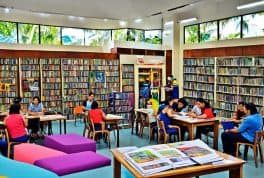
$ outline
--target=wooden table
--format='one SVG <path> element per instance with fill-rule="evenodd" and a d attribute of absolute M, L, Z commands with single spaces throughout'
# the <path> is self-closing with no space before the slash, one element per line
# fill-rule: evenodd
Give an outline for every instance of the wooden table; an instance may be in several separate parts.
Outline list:
<path fill-rule="evenodd" d="M 124 120 L 126 119 L 117 115 L 108 114 L 106 117 L 108 118 L 104 120 L 105 124 L 113 125 L 115 128 L 117 132 L 117 139 L 116 146 L 119 147 L 119 125 L 118 127 L 119 121 Z"/>
<path fill-rule="evenodd" d="M 204 165 L 191 166 L 183 168 L 179 168 L 154 174 L 146 176 L 144 176 L 141 174 L 128 163 L 125 159 L 122 153 L 121 153 L 116 149 L 111 150 L 114 158 L 113 172 L 114 170 L 114 178 L 121 178 L 121 165 L 123 166 L 130 171 L 133 176 L 137 178 L 155 178 L 159 177 L 174 178 L 187 178 L 204 175 L 223 171 L 229 171 L 229 178 L 243 178 L 243 165 L 246 161 L 227 155 L 228 154 L 218 153 L 222 156 L 227 159 L 232 159 L 232 162 L 223 164 L 215 165 L 210 164 Z"/>
<path fill-rule="evenodd" d="M 62 115 L 58 115 L 60 114 L 56 115 L 51 115 L 35 116 L 26 116 L 26 119 L 39 119 L 41 123 L 42 122 L 53 121 L 59 120 L 60 132 L 61 135 L 62 131 L 62 126 L 61 122 L 63 119 L 64 127 L 64 134 L 66 134 L 66 117 Z M 48 128 L 49 132 L 48 134 L 50 134 L 48 135 L 52 134 L 52 129 L 50 128 Z M 51 127 L 51 125 L 48 125 L 48 127 Z"/>
<path fill-rule="evenodd" d="M 217 118 L 209 119 L 196 119 L 188 117 L 183 117 L 175 115 L 173 118 L 173 119 L 177 120 L 177 124 L 182 126 L 186 126 L 188 128 L 189 132 L 189 139 L 192 140 L 195 138 L 194 133 L 194 128 L 198 126 L 213 126 L 214 139 L 214 143 L 213 145 L 214 149 L 218 150 L 218 140 L 219 124 L 219 120 Z"/>

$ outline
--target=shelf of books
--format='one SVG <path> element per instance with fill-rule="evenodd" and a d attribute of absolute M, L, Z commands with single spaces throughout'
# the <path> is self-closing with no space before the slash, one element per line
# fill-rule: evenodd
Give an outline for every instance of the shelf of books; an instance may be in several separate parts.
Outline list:
<path fill-rule="evenodd" d="M 61 65 L 61 59 L 59 58 L 42 58 L 41 60 L 40 58 L 41 64 L 41 70 L 42 76 L 41 80 L 42 86 L 42 102 L 44 106 L 45 107 L 49 110 L 51 111 L 62 112 L 62 86 Z"/>
<path fill-rule="evenodd" d="M 39 59 L 37 58 L 20 58 L 20 78 L 22 86 L 21 90 L 22 104 L 22 108 L 27 109 L 29 105 L 32 101 L 32 98 L 35 96 L 40 96 L 40 66 Z"/>
<path fill-rule="evenodd" d="M 90 68 L 89 63 L 89 59 L 71 58 L 65 58 L 63 59 L 62 60 L 63 89 L 63 103 L 64 113 L 67 114 L 69 119 L 73 119 L 73 110 L 75 106 L 80 106 L 85 99 L 85 96 L 87 96 L 89 91 L 89 72 Z"/>
<path fill-rule="evenodd" d="M 91 66 L 89 74 L 90 88 L 90 89 L 94 94 L 95 92 L 95 100 L 98 101 L 100 107 L 106 112 L 107 112 L 108 104 L 108 97 L 111 92 L 120 90 L 119 72 L 119 60 L 99 59 L 91 59 L 90 62 L 90 66 Z"/>
<path fill-rule="evenodd" d="M 215 58 L 192 58 L 194 59 L 187 58 L 189 59 L 184 59 L 184 83 L 183 88 L 184 92 L 184 96 L 187 100 L 190 105 L 194 105 L 195 99 L 201 97 L 209 101 L 210 104 L 213 104 L 214 100 L 215 76 L 215 66 L 214 68 L 215 62 Z"/>
<path fill-rule="evenodd" d="M 17 96 L 18 88 L 17 84 L 18 82 L 18 76 L 19 70 L 18 66 L 19 62 L 18 59 L 14 58 L 0 58 L 0 111 L 8 111 L 9 105 L 10 104 L 11 104 L 14 97 Z"/>

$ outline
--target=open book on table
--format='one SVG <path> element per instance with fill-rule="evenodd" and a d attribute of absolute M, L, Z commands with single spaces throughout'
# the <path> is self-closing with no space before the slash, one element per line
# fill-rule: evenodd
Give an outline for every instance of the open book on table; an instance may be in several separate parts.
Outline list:
<path fill-rule="evenodd" d="M 178 142 L 169 144 L 165 144 L 148 146 L 137 149 L 133 149 L 132 151 L 124 153 L 125 159 L 137 170 L 144 175 L 147 175 L 168 170 L 192 165 L 201 164 L 206 164 L 218 161 L 223 160 L 222 158 L 218 156 L 214 150 L 210 148 L 204 143 L 200 140 L 190 141 Z"/>

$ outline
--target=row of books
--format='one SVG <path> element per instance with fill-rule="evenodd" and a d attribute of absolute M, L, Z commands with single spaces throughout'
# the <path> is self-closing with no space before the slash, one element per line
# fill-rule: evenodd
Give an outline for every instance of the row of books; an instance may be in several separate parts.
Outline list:
<path fill-rule="evenodd" d="M 78 65 L 70 66 L 70 64 L 65 65 L 63 66 L 63 70 L 70 71 L 75 71 L 84 70 L 89 71 L 90 69 L 89 65 L 83 66 L 85 65 Z"/>
<path fill-rule="evenodd" d="M 106 74 L 107 77 L 115 77 L 119 76 L 119 71 L 107 71 Z"/>
<path fill-rule="evenodd" d="M 76 83 L 83 82 L 81 83 L 89 82 L 89 78 L 87 77 L 81 77 L 71 76 L 67 76 L 69 77 L 64 77 L 64 82 L 71 83 Z"/>
<path fill-rule="evenodd" d="M 232 112 L 236 110 L 237 104 L 236 103 L 232 103 L 220 101 L 217 101 L 215 104 L 215 108 L 226 110 Z"/>
<path fill-rule="evenodd" d="M 186 89 L 199 90 L 203 90 L 214 91 L 214 85 L 212 84 L 196 83 L 192 82 L 185 82 L 184 84 L 184 88 Z"/>
<path fill-rule="evenodd" d="M 213 95 L 214 96 L 213 92 L 201 91 L 185 90 L 184 91 L 184 96 L 186 96 L 196 98 L 202 98 L 212 100 L 214 99 Z"/>
<path fill-rule="evenodd" d="M 116 84 L 118 85 L 114 85 L 117 87 L 119 84 L 119 78 L 117 77 L 107 77 L 107 82 L 118 82 Z"/>
<path fill-rule="evenodd" d="M 60 72 L 58 71 L 44 71 L 42 72 L 43 76 L 43 77 L 60 77 Z M 59 79 L 60 79 L 61 78 L 59 78 Z"/>
<path fill-rule="evenodd" d="M 22 78 L 26 78 L 39 77 L 40 76 L 40 72 L 38 71 L 22 71 Z"/>
<path fill-rule="evenodd" d="M 196 59 L 197 58 L 193 59 L 185 59 L 184 61 L 184 65 L 187 66 L 203 66 L 214 65 L 214 60 L 216 59 L 212 58 L 200 58 Z"/>
<path fill-rule="evenodd" d="M 238 88 L 237 86 L 227 85 L 229 86 L 223 85 L 217 85 L 216 87 L 216 91 L 219 92 L 230 93 L 237 94 Z"/>
<path fill-rule="evenodd" d="M 201 82 L 214 83 L 214 76 L 206 76 L 192 75 L 184 75 L 184 80 L 187 81 L 197 81 Z"/>
<path fill-rule="evenodd" d="M 124 73 L 123 71 L 122 76 L 122 78 L 125 79 L 133 79 L 134 77 L 134 73 Z"/>
<path fill-rule="evenodd" d="M 122 86 L 123 91 L 122 89 L 122 91 L 127 92 L 134 92 L 134 86 Z"/>
<path fill-rule="evenodd" d="M 252 88 L 248 87 L 244 88 L 240 87 L 239 90 L 239 94 L 247 95 L 251 95 L 253 97 L 260 96 L 258 97 L 263 97 L 264 95 L 264 88 Z"/>
<path fill-rule="evenodd" d="M 123 77 L 122 81 L 122 85 L 134 85 L 134 79 L 124 79 Z"/>
<path fill-rule="evenodd" d="M 68 78 L 67 77 L 69 76 L 76 77 L 89 77 L 89 73 L 90 75 L 89 71 L 64 71 L 63 73 L 64 77 Z"/>
<path fill-rule="evenodd" d="M 217 58 L 217 65 L 233 66 L 254 66 L 255 64 L 255 59 L 252 57 L 236 57 L 232 58 Z"/>
<path fill-rule="evenodd" d="M 31 64 L 33 65 L 28 65 L 22 64 L 21 66 L 21 70 L 24 71 L 30 72 L 32 70 L 40 70 L 40 66 L 39 65 L 35 65 Z"/>
<path fill-rule="evenodd" d="M 47 68 L 49 66 L 60 66 L 61 62 L 61 59 L 59 58 L 42 58 L 41 60 L 40 58 L 41 64 L 46 64 Z"/>
<path fill-rule="evenodd" d="M 119 66 L 107 66 L 101 65 L 103 66 L 92 65 L 90 70 L 101 70 L 110 71 L 114 71 L 119 70 Z"/>
<path fill-rule="evenodd" d="M 44 96 L 43 99 L 45 101 L 61 101 L 62 99 L 61 95 L 50 95 L 48 96 Z"/>
<path fill-rule="evenodd" d="M 264 105 L 263 97 L 259 97 L 249 96 L 238 95 L 238 101 L 243 101 L 249 103 L 247 102 L 251 102 L 255 104 L 255 105 L 262 106 Z"/>
<path fill-rule="evenodd" d="M 224 67 L 221 67 L 217 68 L 217 75 L 244 75 L 259 76 L 263 76 L 264 74 L 264 68 L 260 68 L 252 67 L 248 68 L 247 66 L 247 68 L 241 67 L 239 68 L 235 67 L 237 68 Z"/>
<path fill-rule="evenodd" d="M 115 60 L 101 59 L 94 59 L 90 61 L 90 64 L 93 65 L 106 65 L 104 66 L 109 65 L 107 66 L 112 65 L 119 65 L 119 60 Z"/>
<path fill-rule="evenodd" d="M 0 68 L 1 70 L 6 71 L 17 71 L 18 68 L 17 65 L 9 66 L 5 65 L 1 65 Z"/>
<path fill-rule="evenodd" d="M 64 58 L 62 60 L 62 64 L 67 65 L 75 65 L 73 66 L 78 65 L 88 65 L 90 64 L 89 60 L 90 61 L 89 59 L 75 58 L 66 58 L 68 59 Z"/>
<path fill-rule="evenodd" d="M 164 171 L 172 169 L 197 165 L 210 164 L 215 164 L 220 162 L 224 163 L 224 159 L 217 154 L 214 150 L 200 140 L 195 140 L 191 141 L 177 142 L 176 143 L 156 145 L 146 146 L 141 148 L 133 147 L 126 147 L 117 149 L 124 155 L 126 161 L 143 175 L 145 176 Z"/>
<path fill-rule="evenodd" d="M 40 63 L 38 58 L 22 58 L 21 63 L 21 64 L 30 65 L 39 65 L 39 63 Z"/>
<path fill-rule="evenodd" d="M 69 89 L 67 88 L 71 89 L 74 88 L 78 90 L 78 89 L 87 88 L 88 90 L 89 84 L 90 83 L 64 83 L 64 89 Z"/>
<path fill-rule="evenodd" d="M 0 77 L 3 78 L 7 78 L 5 77 L 12 78 L 18 77 L 17 76 L 17 71 L 6 71 L 2 70 L 1 72 L 0 70 Z"/>
<path fill-rule="evenodd" d="M 223 101 L 231 103 L 235 103 L 235 105 L 238 101 L 237 99 L 237 95 L 231 94 L 233 93 L 229 94 L 217 93 L 216 98 L 217 101 Z"/>
<path fill-rule="evenodd" d="M 44 90 L 60 90 L 61 88 L 61 84 L 59 83 L 45 83 L 47 84 L 43 84 L 42 87 Z"/>
<path fill-rule="evenodd" d="M 16 65 L 18 64 L 18 60 L 14 58 L 0 58 L 0 65 L 13 65 L 11 66 Z"/>

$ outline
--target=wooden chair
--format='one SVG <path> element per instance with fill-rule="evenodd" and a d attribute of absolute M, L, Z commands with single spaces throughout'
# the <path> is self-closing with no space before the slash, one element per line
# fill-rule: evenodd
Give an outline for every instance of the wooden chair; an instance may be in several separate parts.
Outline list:
<path fill-rule="evenodd" d="M 166 144 L 168 140 L 168 137 L 169 139 L 172 135 L 176 135 L 178 132 L 178 141 L 181 141 L 181 134 L 180 127 L 175 125 L 169 127 L 172 128 L 178 129 L 174 131 L 176 132 L 174 132 L 168 133 L 165 127 L 165 126 L 164 122 L 159 119 L 157 120 L 158 124 L 158 142 L 159 144 L 162 136 L 164 137 L 164 144 Z"/>
<path fill-rule="evenodd" d="M 247 147 L 251 147 L 253 149 L 255 164 L 256 168 L 258 167 L 258 163 L 257 159 L 258 155 L 258 150 L 260 154 L 260 159 L 262 164 L 263 162 L 263 158 L 264 160 L 263 155 L 262 144 L 264 136 L 264 132 L 263 130 L 261 131 L 256 132 L 255 136 L 254 143 L 238 142 L 237 144 L 236 153 L 236 157 L 240 156 L 239 155 L 239 149 L 240 145 L 245 145 L 245 150 L 246 148 Z"/>
<path fill-rule="evenodd" d="M 5 136 L 7 143 L 8 146 L 7 151 L 7 157 L 10 158 L 11 149 L 13 145 L 20 144 L 23 142 L 15 142 L 11 141 L 11 137 L 10 139 L 9 134 L 7 128 L 5 128 Z"/>
<path fill-rule="evenodd" d="M 76 120 L 79 119 L 77 118 L 82 119 L 83 115 L 84 115 L 83 111 L 83 107 L 81 106 L 75 106 L 73 111 L 74 115 L 74 123 L 76 127 Z"/>
<path fill-rule="evenodd" d="M 141 113 L 139 120 L 140 125 L 139 136 L 141 136 L 142 138 L 144 129 L 146 127 L 150 128 L 149 129 L 149 143 L 151 140 L 152 136 L 154 133 L 155 129 L 157 129 L 157 123 L 156 121 L 152 122 L 150 122 L 150 116 L 149 114 L 145 114 Z M 156 116 L 154 116 L 155 118 L 156 120 Z"/>

